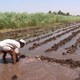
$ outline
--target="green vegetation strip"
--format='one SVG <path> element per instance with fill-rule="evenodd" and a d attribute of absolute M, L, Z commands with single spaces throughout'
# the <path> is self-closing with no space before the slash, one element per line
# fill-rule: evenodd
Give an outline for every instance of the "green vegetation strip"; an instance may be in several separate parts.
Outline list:
<path fill-rule="evenodd" d="M 65 15 L 50 13 L 33 13 L 35 14 L 21 13 L 10 12 L 6 12 L 4 13 L 0 13 L 0 29 L 13 29 L 17 28 L 30 27 L 35 26 L 33 27 L 38 26 L 45 26 L 50 24 L 61 23 L 67 23 L 80 22 L 80 17 L 78 16 Z"/>

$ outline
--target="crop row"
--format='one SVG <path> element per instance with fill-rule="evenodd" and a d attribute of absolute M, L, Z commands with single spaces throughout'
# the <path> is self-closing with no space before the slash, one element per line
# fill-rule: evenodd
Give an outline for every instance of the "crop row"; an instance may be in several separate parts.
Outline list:
<path fill-rule="evenodd" d="M 40 46 L 49 42 L 53 40 L 55 40 L 59 37 L 62 37 L 60 36 L 67 34 L 65 33 L 69 33 L 69 32 L 74 30 L 80 27 L 76 27 L 74 28 L 73 28 L 60 34 L 58 34 L 58 35 L 48 39 L 40 43 L 33 43 L 33 46 L 28 49 L 31 50 L 32 50 Z"/>
<path fill-rule="evenodd" d="M 72 35 L 69 36 L 58 43 L 53 45 L 52 47 L 44 51 L 46 52 L 57 51 L 59 47 L 63 46 L 64 45 L 68 42 L 79 33 L 80 33 L 80 30 L 79 30 L 75 32 L 72 32 Z"/>

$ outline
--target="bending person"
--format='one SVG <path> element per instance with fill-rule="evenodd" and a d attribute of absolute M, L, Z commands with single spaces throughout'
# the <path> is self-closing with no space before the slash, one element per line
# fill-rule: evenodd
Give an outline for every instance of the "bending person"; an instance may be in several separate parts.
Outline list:
<path fill-rule="evenodd" d="M 7 53 L 10 54 L 14 64 L 18 61 L 18 55 L 20 54 L 19 49 L 23 47 L 25 47 L 23 46 L 27 43 L 22 39 L 18 41 L 11 39 L 6 39 L 2 41 L 0 41 L 0 50 L 3 54 L 3 58 L 2 56 L 3 60 L 6 60 L 6 57 Z"/>

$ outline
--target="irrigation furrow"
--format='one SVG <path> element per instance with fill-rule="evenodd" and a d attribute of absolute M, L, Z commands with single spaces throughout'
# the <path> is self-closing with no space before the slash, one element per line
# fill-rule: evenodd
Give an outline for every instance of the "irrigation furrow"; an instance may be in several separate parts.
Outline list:
<path fill-rule="evenodd" d="M 50 48 L 44 51 L 46 52 L 57 51 L 59 47 L 60 47 L 64 45 L 68 42 L 75 36 L 80 33 L 80 30 L 77 31 L 72 33 L 73 34 L 63 40 L 56 44 L 53 44 L 55 45 Z"/>
<path fill-rule="evenodd" d="M 43 39 L 52 35 L 56 33 L 58 33 L 62 31 L 65 31 L 69 29 L 69 30 L 75 27 L 75 25 L 71 25 L 73 26 L 69 26 L 69 27 L 58 30 L 55 31 L 47 34 L 45 35 L 41 35 L 37 37 L 31 38 L 26 40 L 26 44 L 33 43 L 31 42 L 40 41 L 38 40 Z"/>
<path fill-rule="evenodd" d="M 64 64 L 69 65 L 70 68 L 73 68 L 80 67 L 80 61 L 75 61 L 71 59 L 65 59 L 61 60 L 53 58 L 42 56 L 37 57 L 35 58 L 40 58 L 42 61 L 46 60 L 47 62 L 54 63 L 55 62 L 56 63 L 60 63 L 62 66 Z"/>
<path fill-rule="evenodd" d="M 32 47 L 29 48 L 29 50 L 32 50 L 38 47 L 38 46 L 42 46 L 42 45 L 54 40 L 55 40 L 59 37 L 61 37 L 61 36 L 66 34 L 79 28 L 80 27 L 76 27 L 74 28 L 73 28 L 62 33 L 52 37 L 47 39 L 47 40 L 44 41 L 40 43 L 34 43 Z"/>
<path fill-rule="evenodd" d="M 77 49 L 78 49 L 78 45 L 80 44 L 79 41 L 80 41 L 80 37 L 76 40 L 75 44 L 74 44 L 69 47 L 65 48 L 67 55 L 69 53 L 70 54 L 74 54 Z"/>
<path fill-rule="evenodd" d="M 55 52 L 58 53 L 63 54 L 63 55 L 67 54 L 66 51 L 68 50 L 65 50 L 73 45 L 75 45 L 76 41 L 80 38 L 80 33 L 77 35 L 68 42 L 62 46 L 58 48 L 59 49 Z M 75 51 L 74 53 L 76 54 Z"/>

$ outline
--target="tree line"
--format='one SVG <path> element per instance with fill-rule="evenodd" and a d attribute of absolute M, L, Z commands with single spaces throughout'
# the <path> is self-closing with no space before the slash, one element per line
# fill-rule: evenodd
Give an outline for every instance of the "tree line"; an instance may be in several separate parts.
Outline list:
<path fill-rule="evenodd" d="M 70 13 L 69 12 L 65 13 L 60 10 L 57 12 L 52 12 L 51 10 L 47 13 L 51 14 L 52 13 L 56 15 L 59 14 L 57 15 L 61 15 L 70 16 Z"/>

